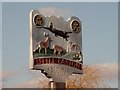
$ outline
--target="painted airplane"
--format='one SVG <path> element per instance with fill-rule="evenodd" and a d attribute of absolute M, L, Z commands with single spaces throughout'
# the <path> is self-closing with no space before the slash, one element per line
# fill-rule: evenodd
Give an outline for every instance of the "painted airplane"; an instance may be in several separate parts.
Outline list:
<path fill-rule="evenodd" d="M 43 28 L 48 30 L 54 34 L 55 34 L 56 38 L 57 36 L 64 37 L 62 38 L 67 40 L 65 41 L 68 41 L 67 37 L 68 39 L 69 37 L 68 33 L 73 33 L 71 32 L 64 31 L 54 28 L 53 29 L 53 25 L 52 22 L 51 22 L 49 27 L 43 27 Z"/>

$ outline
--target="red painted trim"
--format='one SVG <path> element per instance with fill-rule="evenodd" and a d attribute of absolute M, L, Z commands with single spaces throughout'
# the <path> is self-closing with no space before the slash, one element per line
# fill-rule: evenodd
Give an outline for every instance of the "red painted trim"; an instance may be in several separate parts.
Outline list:
<path fill-rule="evenodd" d="M 47 64 L 60 64 L 72 67 L 77 69 L 82 70 L 82 64 L 80 63 L 75 62 L 71 60 L 59 58 L 35 58 L 34 61 L 34 65 Z"/>

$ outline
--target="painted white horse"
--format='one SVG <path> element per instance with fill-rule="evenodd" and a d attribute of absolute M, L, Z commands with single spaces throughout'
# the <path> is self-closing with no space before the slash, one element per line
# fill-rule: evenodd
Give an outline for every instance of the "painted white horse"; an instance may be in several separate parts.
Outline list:
<path fill-rule="evenodd" d="M 69 52 L 74 52 L 81 51 L 80 47 L 77 43 L 69 42 L 70 46 L 69 44 Z"/>

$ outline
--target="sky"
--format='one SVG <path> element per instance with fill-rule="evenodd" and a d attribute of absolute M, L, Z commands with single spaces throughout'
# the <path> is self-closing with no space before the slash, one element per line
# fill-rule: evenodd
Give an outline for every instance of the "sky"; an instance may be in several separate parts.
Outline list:
<path fill-rule="evenodd" d="M 23 3 L 14 3 L 6 2 L 2 3 L 2 70 L 5 71 L 9 72 L 12 76 L 11 72 L 17 72 L 16 78 L 14 80 L 9 78 L 6 84 L 7 87 L 11 87 L 17 82 L 22 83 L 20 82 L 26 81 L 32 78 L 34 76 L 30 76 L 28 72 L 29 72 L 29 33 L 30 29 L 29 24 L 29 12 L 34 9 L 48 9 L 53 10 L 52 14 L 55 15 L 59 15 L 55 12 L 59 11 L 61 16 L 65 18 L 66 20 L 71 16 L 77 16 L 82 22 L 83 49 L 84 60 L 84 64 L 91 65 L 97 64 L 104 65 L 108 65 L 115 64 L 115 66 L 118 62 L 118 9 L 117 2 L 105 3 L 100 2 L 98 3 L 93 2 L 95 3 L 90 2 L 90 3 L 86 2 L 86 3 L 82 2 L 76 3 L 52 3 L 54 2 L 48 3 L 44 3 L 40 2 L 36 3 L 35 2 L 29 3 L 21 2 Z M 117 83 L 116 81 L 110 85 L 113 87 L 117 87 Z M 25 72 L 28 77 L 26 78 L 25 76 Z M 19 77 L 20 75 L 21 79 L 16 79 Z M 20 73 L 24 73 L 22 76 Z"/>
<path fill-rule="evenodd" d="M 41 0 L 33 0 L 35 1 L 31 0 L 0 0 L 3 2 L 116 2 L 120 1 L 120 0 L 56 0 L 58 1 L 54 0 L 43 0 L 45 1 Z"/>
<path fill-rule="evenodd" d="M 2 9 L 1 7 L 0 9 L 0 71 L 2 71 L 2 19 L 1 12 L 2 14 Z M 0 76 L 0 90 L 2 86 L 2 78 L 1 80 L 2 76 Z M 0 1 L 0 8 L 2 5 L 2 3 Z"/>

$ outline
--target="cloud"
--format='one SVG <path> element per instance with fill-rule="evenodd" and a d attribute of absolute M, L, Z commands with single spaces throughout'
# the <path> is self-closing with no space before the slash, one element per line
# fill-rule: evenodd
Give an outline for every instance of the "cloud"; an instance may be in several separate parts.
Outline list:
<path fill-rule="evenodd" d="M 95 66 L 100 70 L 101 74 L 102 77 L 107 80 L 117 80 L 118 78 L 118 64 L 116 63 L 107 63 L 105 64 L 96 64 Z"/>
<path fill-rule="evenodd" d="M 0 71 L 0 76 L 1 78 L 5 78 L 10 77 L 15 74 L 15 72 L 5 71 Z"/>
<path fill-rule="evenodd" d="M 45 79 L 39 78 L 38 78 L 28 81 L 15 85 L 15 88 L 49 88 L 48 84 L 49 85 L 48 83 L 49 81 Z"/>
<path fill-rule="evenodd" d="M 24 74 L 28 73 L 29 75 L 32 74 L 33 76 L 31 79 L 27 80 L 23 81 L 25 82 L 14 83 L 9 87 L 20 88 L 46 88 L 48 87 L 49 79 L 48 79 L 42 74 L 38 71 L 35 71 L 29 72 L 25 70 L 26 71 L 19 71 L 19 72 L 27 72 Z M 118 64 L 116 63 L 104 63 L 106 64 L 101 64 L 89 65 L 92 66 L 98 69 L 102 78 L 105 80 L 107 80 L 109 82 L 115 83 L 117 84 L 116 80 L 118 79 Z M 16 76 L 20 77 L 22 75 L 19 73 L 17 73 L 17 76 L 16 73 L 15 72 L 3 71 L 5 72 L 0 72 L 0 77 L 2 77 L 2 73 L 3 74 L 3 78 L 1 78 L 0 79 L 1 80 L 3 80 L 3 84 L 2 81 L 0 81 L 0 88 L 3 86 L 1 85 L 6 83 L 5 82 L 4 80 L 9 79 L 9 77 L 14 77 L 14 75 Z M 16 77 L 15 81 L 17 81 L 17 77 Z"/>
<path fill-rule="evenodd" d="M 2 80 L 0 79 L 0 90 L 2 89 Z M 1 78 L 1 77 L 0 77 Z"/>
<path fill-rule="evenodd" d="M 33 76 L 32 79 L 24 81 L 24 82 L 16 84 L 16 85 L 13 86 L 16 88 L 49 88 L 48 85 L 49 80 L 47 77 L 46 78 L 44 74 L 43 74 L 38 70 L 35 70 L 27 72 Z M 26 71 L 27 71 L 27 70 L 26 69 Z"/>
<path fill-rule="evenodd" d="M 36 87 L 34 88 L 42 87 L 40 88 L 47 86 L 48 83 L 45 82 L 49 80 L 44 76 L 46 75 L 43 75 L 40 71 L 36 70 L 30 71 L 32 70 L 24 69 L 24 70 L 20 70 L 15 72 L 5 71 L 1 72 L 3 71 L 0 72 L 1 80 L 0 78 L 1 82 L 0 80 L 1 87 L 0 87 L 1 89 L 3 85 L 4 88 L 33 88 Z"/>
<path fill-rule="evenodd" d="M 2 72 L 0 70 L 0 90 L 2 89 Z"/>
<path fill-rule="evenodd" d="M 8 83 L 8 81 L 9 79 L 14 77 L 16 74 L 16 72 L 12 71 L 0 71 L 0 89 L 1 90 L 1 88 L 5 88 L 7 83 Z"/>
<path fill-rule="evenodd" d="M 51 15 L 56 16 L 65 16 L 70 14 L 72 12 L 68 9 L 60 9 L 52 7 L 49 7 L 45 8 L 41 8 L 39 9 L 40 13 L 46 16 L 53 16 Z"/>
<path fill-rule="evenodd" d="M 91 67 L 91 66 L 97 68 L 98 72 L 100 72 L 101 78 L 105 81 L 113 83 L 114 83 L 118 84 L 117 83 L 115 80 L 119 79 L 118 78 L 117 74 L 118 76 L 118 64 L 116 63 L 106 63 L 104 64 L 98 64 L 88 66 Z M 14 87 L 18 88 L 47 88 L 48 86 L 49 80 L 45 77 L 42 76 L 40 79 L 41 74 L 39 72 L 35 72 L 34 70 L 34 74 L 36 75 L 36 79 L 33 78 L 32 80 L 24 82 L 24 83 L 18 84 Z"/>
<path fill-rule="evenodd" d="M 7 81 L 10 77 L 14 77 L 15 74 L 16 76 L 16 72 L 10 71 L 0 71 L 0 90 L 1 90 L 2 87 L 5 87 L 5 85 Z"/>

